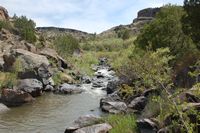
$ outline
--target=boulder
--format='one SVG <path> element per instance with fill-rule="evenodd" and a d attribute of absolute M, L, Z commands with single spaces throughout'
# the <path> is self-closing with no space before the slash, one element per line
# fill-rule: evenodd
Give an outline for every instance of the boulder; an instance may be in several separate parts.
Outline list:
<path fill-rule="evenodd" d="M 24 43 L 27 48 L 28 51 L 35 53 L 37 52 L 36 48 L 33 44 L 29 43 L 25 43 L 27 42 Z"/>
<path fill-rule="evenodd" d="M 22 79 L 24 80 L 20 80 L 18 84 L 18 89 L 28 93 L 32 95 L 34 97 L 40 96 L 42 94 L 42 90 L 43 86 L 41 82 L 36 79 Z"/>
<path fill-rule="evenodd" d="M 126 104 L 123 102 L 110 102 L 104 101 L 106 102 L 103 102 L 101 107 L 102 111 L 104 111 L 110 113 L 116 114 L 124 112 L 126 112 L 127 108 Z"/>
<path fill-rule="evenodd" d="M 22 64 L 23 69 L 30 69 L 39 68 L 41 64 L 44 64 L 48 66 L 49 65 L 49 61 L 48 60 L 45 56 L 36 54 L 33 53 L 23 49 L 14 49 L 9 53 L 8 53 L 3 56 L 4 58 L 5 64 L 5 68 L 8 67 L 6 68 L 11 68 L 17 58 L 19 59 Z"/>
<path fill-rule="evenodd" d="M 107 92 L 107 94 L 111 94 L 116 91 L 120 83 L 119 84 L 119 79 L 117 78 L 114 79 L 108 82 L 106 90 Z"/>
<path fill-rule="evenodd" d="M 54 86 L 55 85 L 53 79 L 52 78 L 52 74 L 49 69 L 49 68 L 50 67 L 45 64 L 41 64 L 37 70 L 37 73 L 39 77 L 37 78 L 40 78 L 42 81 L 44 85 L 50 85 Z"/>
<path fill-rule="evenodd" d="M 127 106 L 123 101 L 122 103 L 120 98 L 117 94 L 113 94 L 111 95 L 110 95 L 107 97 L 101 99 L 100 102 L 100 108 L 103 109 L 101 110 L 105 112 L 117 114 L 117 113 L 126 112 L 127 110 Z"/>
<path fill-rule="evenodd" d="M 83 90 L 80 86 L 76 85 L 74 85 L 65 83 L 63 84 L 59 87 L 58 88 L 56 91 L 57 93 L 66 94 L 76 94 L 84 92 L 83 91 Z"/>
<path fill-rule="evenodd" d="M 137 97 L 131 101 L 131 103 L 127 106 L 130 108 L 135 110 L 142 111 L 145 107 L 147 103 L 147 98 L 143 96 L 139 96 L 141 97 Z"/>
<path fill-rule="evenodd" d="M 0 104 L 0 113 L 2 113 L 8 111 L 9 109 L 7 106 L 1 103 Z"/>
<path fill-rule="evenodd" d="M 112 130 L 112 126 L 106 123 L 102 123 L 104 124 L 98 124 L 86 127 L 81 128 L 73 132 L 74 133 L 108 133 L 111 128 Z M 69 132 L 64 132 L 67 133 Z"/>
<path fill-rule="evenodd" d="M 20 90 L 10 89 L 4 89 L 2 90 L 1 99 L 2 103 L 9 107 L 14 106 L 19 106 L 25 103 L 31 102 L 35 99 L 28 93 L 24 92 Z"/>
<path fill-rule="evenodd" d="M 43 90 L 43 91 L 48 92 L 54 91 L 54 87 L 50 85 L 49 85 L 45 86 L 45 88 Z"/>
<path fill-rule="evenodd" d="M 88 76 L 83 76 L 81 80 L 82 83 L 85 84 L 90 84 L 91 82 L 91 78 Z"/>
<path fill-rule="evenodd" d="M 65 131 L 65 133 L 70 133 L 78 129 L 88 126 L 90 126 L 96 123 L 100 120 L 100 117 L 99 117 L 92 115 L 84 115 L 86 116 L 82 116 L 78 118 L 78 119 L 74 121 L 72 126 L 67 128 Z"/>
<path fill-rule="evenodd" d="M 157 124 L 152 121 L 153 120 L 147 119 L 141 119 L 136 121 L 137 125 L 138 128 L 140 133 L 157 133 L 158 129 L 158 128 Z"/>
<path fill-rule="evenodd" d="M 92 81 L 92 87 L 95 88 L 103 88 L 101 87 L 106 88 L 107 84 L 106 80 L 102 78 L 101 79 L 97 79 Z"/>
<path fill-rule="evenodd" d="M 58 59 L 58 55 L 56 51 L 56 50 L 49 48 L 45 48 L 41 50 L 40 53 L 42 55 L 46 56 L 47 58 L 51 58 L 57 61 Z"/>
<path fill-rule="evenodd" d="M 64 59 L 60 56 L 58 54 L 56 51 L 56 50 L 49 48 L 45 48 L 41 50 L 40 54 L 46 56 L 48 58 L 50 58 L 54 60 L 55 62 L 56 60 L 57 65 L 61 68 L 68 69 L 66 68 L 71 68 L 70 64 Z"/>

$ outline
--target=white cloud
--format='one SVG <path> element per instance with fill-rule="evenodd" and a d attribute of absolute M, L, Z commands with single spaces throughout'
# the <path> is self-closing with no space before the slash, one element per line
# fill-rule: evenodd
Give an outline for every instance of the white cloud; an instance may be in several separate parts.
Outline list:
<path fill-rule="evenodd" d="M 79 29 L 85 31 L 94 33 L 95 32 L 100 32 L 109 28 L 116 25 L 130 23 L 136 16 L 138 10 L 148 7 L 153 7 L 162 6 L 164 2 L 166 4 L 173 0 L 151 0 L 147 1 L 141 0 L 0 0 L 1 5 L 8 9 L 9 12 L 12 16 L 15 12 L 18 15 L 25 15 L 28 17 L 33 19 L 37 24 L 37 26 L 55 26 L 72 28 Z M 182 0 L 174 0 L 177 2 L 182 2 Z"/>

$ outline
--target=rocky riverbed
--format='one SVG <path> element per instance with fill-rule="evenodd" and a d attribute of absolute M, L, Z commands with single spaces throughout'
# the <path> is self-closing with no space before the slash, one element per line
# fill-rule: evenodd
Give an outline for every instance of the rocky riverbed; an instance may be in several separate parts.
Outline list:
<path fill-rule="evenodd" d="M 115 74 L 107 64 L 107 58 L 102 58 L 97 66 L 96 64 L 91 68 L 94 69 L 94 77 L 83 76 L 81 79 L 81 84 L 71 84 L 65 83 L 55 88 L 50 89 L 50 92 L 44 92 L 44 91 L 40 82 L 36 80 L 30 79 L 26 79 L 22 80 L 19 88 L 24 88 L 16 90 L 10 89 L 4 89 L 1 97 L 0 114 L 0 132 L 13 133 L 41 133 L 47 133 L 64 132 L 66 127 L 72 125 L 73 121 L 77 119 L 80 116 L 91 114 L 98 116 L 102 115 L 102 112 L 99 107 L 99 102 L 102 97 L 106 96 L 107 92 L 107 88 L 109 88 L 109 82 L 114 80 L 118 80 Z M 102 126 L 109 129 L 112 128 L 108 125 L 104 124 L 105 125 L 98 125 L 93 127 L 98 128 Z M 14 108 L 13 106 L 19 106 Z M 8 108 L 8 106 L 12 108 Z M 7 106 L 3 105 L 6 104 Z"/>

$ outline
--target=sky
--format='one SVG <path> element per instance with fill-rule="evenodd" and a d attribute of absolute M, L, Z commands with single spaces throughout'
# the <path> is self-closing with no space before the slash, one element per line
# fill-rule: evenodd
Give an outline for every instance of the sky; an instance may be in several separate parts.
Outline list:
<path fill-rule="evenodd" d="M 132 23 L 133 19 L 137 17 L 137 12 L 142 9 L 150 7 L 159 7 L 169 3 L 173 4 L 182 5 L 184 0 L 0 0 L 0 5 L 6 8 L 12 17 L 14 13 L 18 16 L 24 15 L 32 19 L 36 22 L 37 27 L 45 27 L 50 26 L 68 28 L 76 29 L 84 31 L 91 33 L 99 33 L 108 29 L 115 26 L 122 24 L 127 24 Z"/>

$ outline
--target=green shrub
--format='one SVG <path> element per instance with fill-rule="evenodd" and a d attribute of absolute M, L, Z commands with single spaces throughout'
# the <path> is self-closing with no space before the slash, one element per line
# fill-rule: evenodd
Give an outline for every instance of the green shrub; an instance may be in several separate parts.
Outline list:
<path fill-rule="evenodd" d="M 200 12 L 199 14 L 200 8 L 200 0 L 184 0 L 184 8 L 187 13 L 184 17 L 183 20 L 183 25 L 184 23 L 183 29 L 186 34 L 191 35 L 191 36 L 193 40 L 196 44 L 199 49 L 200 49 L 200 36 L 199 38 L 200 30 L 200 24 L 199 26 L 200 20 Z"/>
<path fill-rule="evenodd" d="M 3 28 L 9 30 L 13 29 L 12 28 L 12 27 L 9 21 L 0 21 L 0 30 Z"/>
<path fill-rule="evenodd" d="M 86 52 L 80 57 L 75 57 L 77 56 L 69 57 L 67 58 L 69 62 L 73 63 L 75 69 L 84 74 L 92 75 L 94 73 L 91 68 L 93 64 L 97 64 L 98 62 L 98 60 L 97 53 L 93 52 Z"/>
<path fill-rule="evenodd" d="M 73 54 L 73 52 L 77 49 L 79 49 L 80 45 L 79 47 L 79 43 L 73 36 L 69 35 L 63 35 L 65 36 L 60 36 L 55 39 L 54 44 L 57 51 L 61 56 L 66 57 Z"/>
<path fill-rule="evenodd" d="M 34 21 L 30 19 L 28 19 L 24 16 L 20 16 L 22 17 L 17 17 L 14 22 L 14 25 L 17 29 L 21 37 L 31 43 L 32 43 L 36 42 L 35 27 L 36 25 Z"/>
<path fill-rule="evenodd" d="M 0 72 L 0 89 L 5 88 L 13 88 L 17 83 L 17 75 L 14 73 L 4 72 Z"/>
<path fill-rule="evenodd" d="M 169 5 L 162 7 L 161 11 L 157 14 L 156 19 L 155 19 L 149 24 L 145 26 L 141 33 L 138 37 L 136 41 L 136 43 L 140 48 L 145 49 L 149 49 L 149 48 L 155 51 L 158 48 L 163 48 L 168 47 L 173 55 L 176 55 L 177 57 L 181 57 L 188 51 L 195 49 L 195 45 L 194 45 L 192 40 L 191 40 L 190 36 L 185 35 L 182 29 L 182 24 L 181 20 L 185 13 L 182 7 L 176 6 Z"/>

